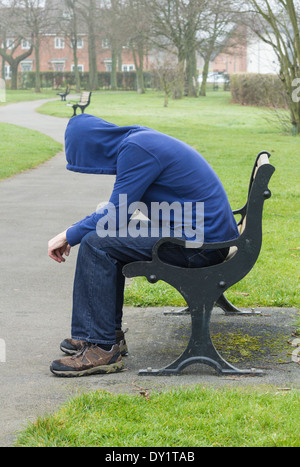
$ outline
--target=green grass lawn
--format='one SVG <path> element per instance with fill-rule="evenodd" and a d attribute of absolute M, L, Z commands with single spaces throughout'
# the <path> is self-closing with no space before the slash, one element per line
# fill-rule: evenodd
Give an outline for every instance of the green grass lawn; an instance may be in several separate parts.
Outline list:
<path fill-rule="evenodd" d="M 138 95 L 132 92 L 101 92 L 93 94 L 91 106 L 85 111 L 120 125 L 140 124 L 151 127 L 183 140 L 193 146 L 208 160 L 219 176 L 228 194 L 232 209 L 240 208 L 246 200 L 250 174 L 256 155 L 263 150 L 269 151 L 272 155 L 271 161 L 277 169 L 269 184 L 273 197 L 265 203 L 263 226 L 264 237 L 261 254 L 256 265 L 247 277 L 227 292 L 227 297 L 237 306 L 299 306 L 299 258 L 300 248 L 299 241 L 300 137 L 283 135 L 278 127 L 267 122 L 268 110 L 254 107 L 244 107 L 230 103 L 230 94 L 222 92 L 210 92 L 207 98 L 171 100 L 168 108 L 163 108 L 163 95 L 156 92 L 149 92 L 144 95 Z M 181 296 L 173 289 L 160 282 L 153 286 L 148 284 L 145 279 L 136 279 L 126 290 L 125 303 L 138 306 L 157 305 L 181 306 L 185 304 Z M 70 114 L 70 108 L 58 101 L 45 104 L 39 111 L 64 118 Z"/>
<path fill-rule="evenodd" d="M 265 388 L 261 391 L 254 390 L 226 389 L 218 390 L 207 388 L 195 387 L 168 390 L 162 393 L 154 393 L 145 397 L 122 394 L 115 395 L 100 391 L 81 395 L 73 399 L 54 415 L 45 416 L 30 424 L 18 438 L 16 445 L 23 447 L 237 447 L 300 447 L 300 429 L 298 421 L 300 416 L 299 391 L 286 392 Z"/>
<path fill-rule="evenodd" d="M 62 150 L 62 145 L 56 142 L 52 139 L 36 131 L 30 130 L 10 124 L 4 124 L 0 123 L 0 180 L 11 176 L 25 170 L 30 169 L 49 159 Z"/>

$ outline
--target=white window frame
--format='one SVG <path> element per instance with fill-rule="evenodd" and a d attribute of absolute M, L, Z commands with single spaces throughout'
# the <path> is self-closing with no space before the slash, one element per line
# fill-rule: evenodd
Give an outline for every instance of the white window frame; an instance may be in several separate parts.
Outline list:
<path fill-rule="evenodd" d="M 30 41 L 27 39 L 22 39 L 21 44 L 22 51 L 23 50 L 29 50 L 31 46 Z"/>
<path fill-rule="evenodd" d="M 27 60 L 29 61 L 22 61 L 21 64 L 21 72 L 24 73 L 32 71 L 32 60 Z M 28 67 L 30 67 L 30 69 L 26 70 L 23 69 L 24 64 L 25 65 Z"/>
<path fill-rule="evenodd" d="M 83 49 L 84 47 L 84 39 L 80 37 L 78 37 L 77 40 L 77 49 Z M 73 42 L 71 39 L 71 48 L 73 48 Z"/>
<path fill-rule="evenodd" d="M 111 72 L 112 70 L 112 59 L 104 59 L 104 63 L 106 68 L 106 72 Z"/>
<path fill-rule="evenodd" d="M 77 39 L 77 49 L 83 49 L 84 47 L 84 39 L 79 37 Z"/>
<path fill-rule="evenodd" d="M 128 72 L 135 71 L 135 67 L 134 64 L 122 64 L 122 72 Z"/>
<path fill-rule="evenodd" d="M 109 39 L 102 39 L 102 48 L 105 49 L 109 49 L 110 47 L 110 43 Z"/>
<path fill-rule="evenodd" d="M 54 45 L 55 49 L 64 49 L 65 47 L 65 39 L 61 37 L 55 37 L 54 41 Z"/>
<path fill-rule="evenodd" d="M 6 49 L 10 50 L 13 49 L 15 40 L 12 38 L 7 38 L 5 42 L 6 42 Z"/>
<path fill-rule="evenodd" d="M 4 79 L 7 80 L 11 80 L 11 69 L 10 65 L 5 65 L 4 70 L 5 74 Z"/>
<path fill-rule="evenodd" d="M 65 70 L 65 60 L 61 60 L 57 59 L 58 60 L 52 60 L 52 63 L 53 71 L 58 72 L 64 72 Z M 57 66 L 62 66 L 63 69 L 61 70 L 56 70 L 55 67 Z"/>
<path fill-rule="evenodd" d="M 79 72 L 84 72 L 84 65 L 82 64 L 78 64 L 78 68 Z M 75 69 L 75 65 L 73 63 L 71 66 L 71 70 L 73 73 Z"/>

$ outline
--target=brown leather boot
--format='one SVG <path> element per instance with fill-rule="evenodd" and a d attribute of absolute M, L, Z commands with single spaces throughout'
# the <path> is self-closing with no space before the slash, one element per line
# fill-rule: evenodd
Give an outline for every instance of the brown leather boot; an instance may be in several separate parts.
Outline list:
<path fill-rule="evenodd" d="M 85 343 L 79 352 L 72 356 L 68 356 L 61 359 L 53 361 L 50 367 L 51 372 L 57 376 L 72 377 L 83 376 L 95 374 L 106 374 L 120 371 L 125 367 L 121 357 L 119 345 L 113 345 L 110 351 L 105 351 L 95 344 L 89 343 Z"/>
<path fill-rule="evenodd" d="M 72 339 L 65 339 L 65 340 L 61 342 L 60 347 L 61 350 L 68 355 L 73 355 L 80 351 L 85 344 L 85 341 L 78 340 Z M 122 356 L 126 356 L 128 353 L 128 349 L 124 334 L 129 330 L 127 329 L 124 331 L 120 330 L 116 330 L 116 342 L 119 346 L 120 348 L 120 352 Z"/>

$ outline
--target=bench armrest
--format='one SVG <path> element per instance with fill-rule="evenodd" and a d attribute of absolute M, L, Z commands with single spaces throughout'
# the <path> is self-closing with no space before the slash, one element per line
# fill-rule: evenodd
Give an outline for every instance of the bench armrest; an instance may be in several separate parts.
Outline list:
<path fill-rule="evenodd" d="M 183 240 L 178 238 L 170 237 L 163 237 L 157 241 L 153 247 L 152 252 L 153 256 L 158 254 L 158 251 L 161 245 L 165 243 L 172 243 L 176 244 L 185 248 L 192 248 L 206 250 L 210 250 L 228 248 L 235 246 L 239 243 L 239 237 L 229 241 L 220 242 L 212 243 L 201 243 Z"/>
<path fill-rule="evenodd" d="M 239 209 L 233 211 L 233 214 L 236 215 L 241 215 L 243 218 L 246 213 L 247 205 L 246 203 L 246 205 Z"/>

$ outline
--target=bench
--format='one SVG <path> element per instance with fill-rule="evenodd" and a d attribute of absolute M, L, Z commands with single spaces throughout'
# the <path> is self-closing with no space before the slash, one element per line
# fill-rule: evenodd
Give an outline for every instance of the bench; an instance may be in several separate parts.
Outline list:
<path fill-rule="evenodd" d="M 58 94 L 61 98 L 61 101 L 66 101 L 67 94 L 68 96 L 70 92 L 70 86 L 67 86 L 66 90 L 65 91 L 61 93 L 57 93 L 57 96 Z"/>
<path fill-rule="evenodd" d="M 71 118 L 73 118 L 75 115 L 76 117 L 77 109 L 80 108 L 82 113 L 84 113 L 85 108 L 87 108 L 90 104 L 92 92 L 82 92 L 80 96 L 80 101 L 75 104 L 66 104 L 73 107 L 74 112 Z"/>
<path fill-rule="evenodd" d="M 179 375 L 186 366 L 196 363 L 204 363 L 214 368 L 219 375 L 241 375 L 261 376 L 263 371 L 254 369 L 239 369 L 233 366 L 221 357 L 215 348 L 210 335 L 210 321 L 213 308 L 215 304 L 225 299 L 224 308 L 228 305 L 224 296 L 224 292 L 247 275 L 254 266 L 259 255 L 262 243 L 262 222 L 264 201 L 272 196 L 268 184 L 275 169 L 269 162 L 270 153 L 262 152 L 257 156 L 251 175 L 247 201 L 244 207 L 233 213 L 241 216 L 238 225 L 240 236 L 234 240 L 218 243 L 204 243 L 200 249 L 215 249 L 230 248 L 228 256 L 225 261 L 219 264 L 203 268 L 184 268 L 167 264 L 160 260 L 158 253 L 160 246 L 167 242 L 171 242 L 186 247 L 186 242 L 182 239 L 166 237 L 159 240 L 154 246 L 152 252 L 152 260 L 129 263 L 123 267 L 123 274 L 128 278 L 145 276 L 150 283 L 155 283 L 159 280 L 164 281 L 174 287 L 184 298 L 188 306 L 192 324 L 190 340 L 185 350 L 174 362 L 162 369 L 149 369 L 139 371 L 139 375 Z"/>

